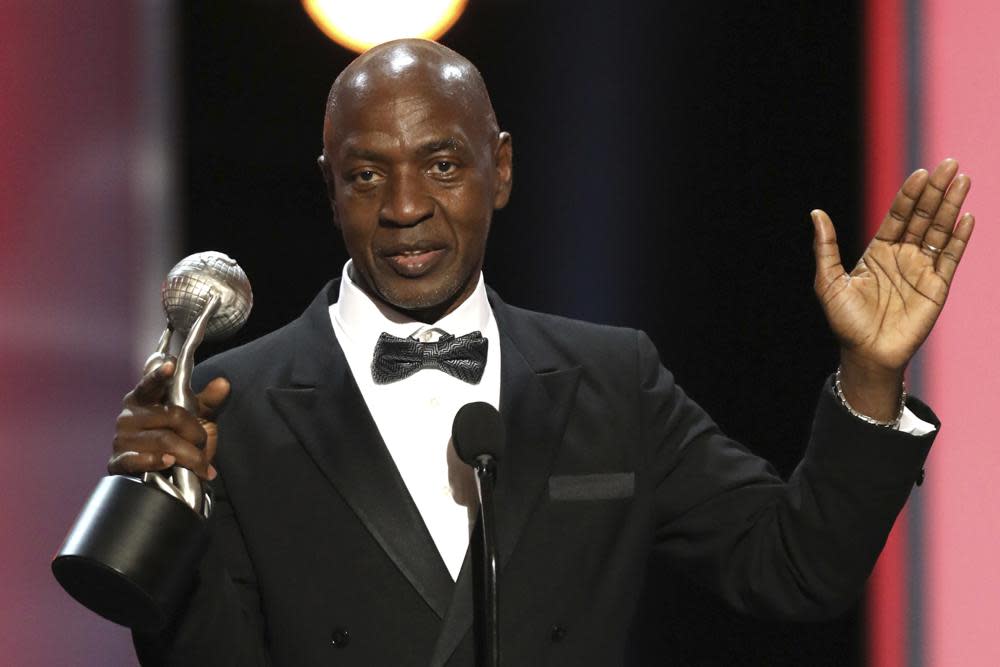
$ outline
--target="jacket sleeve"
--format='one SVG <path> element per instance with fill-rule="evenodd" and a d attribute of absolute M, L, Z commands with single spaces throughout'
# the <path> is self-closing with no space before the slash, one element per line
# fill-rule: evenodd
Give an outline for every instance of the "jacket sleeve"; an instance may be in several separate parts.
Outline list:
<path fill-rule="evenodd" d="M 653 489 L 655 520 L 654 546 L 698 582 L 716 591 L 731 607 L 742 613 L 795 620 L 815 620 L 839 614 L 856 600 L 921 469 L 936 432 L 919 437 L 868 424 L 850 415 L 834 396 L 829 379 L 821 392 L 805 457 L 786 483 L 767 462 L 725 436 L 700 407 L 684 394 L 660 362 L 652 342 L 640 331 L 638 343 L 638 367 L 641 378 L 640 405 L 647 469 Z M 911 398 L 907 406 L 923 419 L 939 426 L 937 419 L 925 405 Z"/>
<path fill-rule="evenodd" d="M 172 622 L 159 634 L 143 634 L 133 631 L 133 640 L 140 663 L 146 667 L 205 665 L 216 667 L 265 667 L 271 664 L 266 651 L 266 628 L 253 567 L 236 514 L 227 496 L 223 470 L 219 475 L 211 484 L 213 509 L 209 521 L 210 542 L 197 572 L 191 594 Z M 203 365 L 196 369 L 193 385 L 200 388 L 212 377 L 226 374 Z"/>

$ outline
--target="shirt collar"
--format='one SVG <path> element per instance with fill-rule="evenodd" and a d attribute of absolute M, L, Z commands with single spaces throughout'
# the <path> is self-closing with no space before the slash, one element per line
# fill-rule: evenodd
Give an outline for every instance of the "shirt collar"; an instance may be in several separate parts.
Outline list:
<path fill-rule="evenodd" d="M 487 296 L 483 277 L 481 272 L 475 290 L 454 310 L 436 322 L 428 324 L 414 320 L 369 297 L 350 277 L 351 260 L 347 261 L 343 269 L 338 301 L 330 306 L 332 312 L 342 330 L 357 344 L 375 345 L 379 336 L 383 332 L 403 338 L 431 328 L 438 328 L 456 336 L 460 336 L 475 331 L 486 332 L 492 315 Z"/>

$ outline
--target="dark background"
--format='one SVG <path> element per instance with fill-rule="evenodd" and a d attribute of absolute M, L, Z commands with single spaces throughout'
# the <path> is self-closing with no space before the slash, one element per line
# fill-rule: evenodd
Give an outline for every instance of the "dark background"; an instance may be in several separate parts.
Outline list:
<path fill-rule="evenodd" d="M 476 62 L 487 81 L 500 123 L 514 137 L 515 183 L 511 204 L 495 217 L 485 272 L 487 280 L 510 304 L 648 331 L 680 382 L 725 428 L 788 475 L 799 460 L 821 383 L 836 366 L 836 348 L 812 293 L 811 208 L 824 207 L 836 222 L 846 263 L 856 258 L 860 243 L 860 8 L 857 2 L 689 3 L 471 0 L 465 14 L 441 41 Z M 346 255 L 330 216 L 318 167 L 323 109 L 328 85 L 353 56 L 323 36 L 297 3 L 273 0 L 178 3 L 181 72 L 181 187 L 185 253 L 218 248 L 238 258 L 254 285 L 255 311 L 236 344 L 267 332 L 297 316 L 329 278 L 339 275 Z M 863 654 L 860 612 L 823 624 L 772 623 L 735 616 L 663 564 L 652 562 L 635 627 L 634 664 L 710 665 L 858 665 Z"/>

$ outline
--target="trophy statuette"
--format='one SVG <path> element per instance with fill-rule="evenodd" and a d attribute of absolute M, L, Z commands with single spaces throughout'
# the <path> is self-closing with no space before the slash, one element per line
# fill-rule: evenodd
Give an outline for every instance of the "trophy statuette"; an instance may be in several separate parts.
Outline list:
<path fill-rule="evenodd" d="M 163 627 L 189 590 L 208 541 L 206 522 L 211 512 L 211 500 L 198 477 L 191 471 L 177 465 L 166 471 L 144 473 L 142 480 L 115 474 L 102 479 L 84 507 L 52 563 L 52 571 L 62 587 L 81 604 L 113 622 L 139 630 L 152 631 Z M 172 268 L 162 285 L 162 300 L 168 323 L 153 353 L 144 364 L 144 375 L 168 361 L 176 361 L 165 402 L 197 415 L 198 402 L 190 384 L 195 351 L 203 341 L 225 339 L 244 325 L 252 307 L 252 292 L 245 273 L 235 261 L 223 253 L 210 251 L 187 256 Z M 170 354 L 171 342 L 183 335 L 176 359 Z"/>

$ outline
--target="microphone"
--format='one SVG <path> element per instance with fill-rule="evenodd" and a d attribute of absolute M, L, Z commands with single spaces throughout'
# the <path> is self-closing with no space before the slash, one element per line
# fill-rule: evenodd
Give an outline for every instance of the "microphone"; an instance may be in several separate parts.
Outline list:
<path fill-rule="evenodd" d="M 499 667 L 500 657 L 497 586 L 497 557 L 495 533 L 494 491 L 498 461 L 502 459 L 506 442 L 505 427 L 499 412 L 490 404 L 483 402 L 468 403 L 458 411 L 453 422 L 452 441 L 459 458 L 475 470 L 479 509 L 479 531 L 473 534 L 474 624 L 476 663 L 478 667 Z"/>
<path fill-rule="evenodd" d="M 457 413 L 454 420 L 452 434 L 454 447 L 460 459 L 474 468 L 481 457 L 488 457 L 496 461 L 502 458 L 505 447 L 505 427 L 499 412 L 487 402 L 475 402 L 464 405 Z"/>

